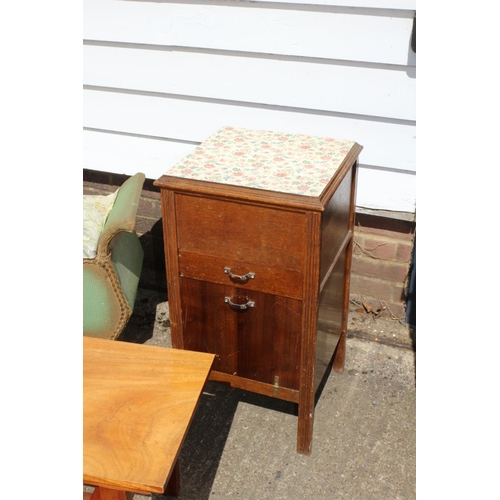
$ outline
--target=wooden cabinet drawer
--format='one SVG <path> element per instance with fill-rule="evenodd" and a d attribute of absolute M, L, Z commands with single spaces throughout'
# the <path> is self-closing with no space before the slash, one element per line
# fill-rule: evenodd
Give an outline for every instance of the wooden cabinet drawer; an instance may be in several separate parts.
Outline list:
<path fill-rule="evenodd" d="M 176 209 L 179 267 L 181 276 L 230 285 L 235 284 L 249 289 L 295 298 L 303 298 L 303 280 L 306 250 L 306 217 L 304 213 L 285 210 L 275 210 L 260 206 L 210 199 L 187 195 L 176 195 Z M 232 277 L 225 269 L 238 276 L 243 276 L 253 272 L 253 277 L 244 282 L 240 279 Z"/>
<path fill-rule="evenodd" d="M 254 291 L 247 291 L 238 287 L 219 285 L 203 281 L 181 278 L 181 299 L 182 309 L 185 313 L 183 320 L 183 349 L 212 353 L 216 355 L 213 370 L 269 384 L 275 384 L 278 379 L 280 387 L 299 390 L 302 316 L 302 301 Z M 242 311 L 234 310 L 225 300 L 226 296 L 238 302 L 253 301 L 254 306 Z"/>

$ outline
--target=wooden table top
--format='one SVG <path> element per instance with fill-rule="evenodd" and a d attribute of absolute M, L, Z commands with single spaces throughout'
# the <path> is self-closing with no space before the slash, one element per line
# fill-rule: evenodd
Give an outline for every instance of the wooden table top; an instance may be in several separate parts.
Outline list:
<path fill-rule="evenodd" d="M 215 355 L 147 345 L 83 337 L 84 406 L 83 483 L 102 487 L 142 493 L 162 493 L 176 461 L 212 365 Z"/>

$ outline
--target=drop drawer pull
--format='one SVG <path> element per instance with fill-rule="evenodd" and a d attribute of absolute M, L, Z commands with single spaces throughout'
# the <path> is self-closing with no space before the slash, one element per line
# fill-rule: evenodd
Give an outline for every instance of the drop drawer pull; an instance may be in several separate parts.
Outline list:
<path fill-rule="evenodd" d="M 230 268 L 226 267 L 224 269 L 224 273 L 228 274 L 230 278 L 231 279 L 238 280 L 244 283 L 245 283 L 250 279 L 254 279 L 255 277 L 255 273 L 251 272 L 250 272 L 245 275 L 237 275 L 232 273 Z"/>
<path fill-rule="evenodd" d="M 232 301 L 229 297 L 225 297 L 224 299 L 225 303 L 228 303 L 230 307 L 236 310 L 246 310 L 247 308 L 251 308 L 255 307 L 255 302 L 251 301 L 249 301 L 243 304 L 239 304 L 232 302 Z"/>

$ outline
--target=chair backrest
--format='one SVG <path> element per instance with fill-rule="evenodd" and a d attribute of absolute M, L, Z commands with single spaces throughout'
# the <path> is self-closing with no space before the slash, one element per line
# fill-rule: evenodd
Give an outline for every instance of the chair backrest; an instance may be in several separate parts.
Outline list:
<path fill-rule="evenodd" d="M 126 180 L 119 189 L 112 209 L 105 223 L 98 247 L 97 253 L 103 257 L 109 253 L 108 247 L 111 241 L 120 231 L 133 232 L 135 229 L 136 220 L 140 197 L 145 179 L 144 173 L 138 173 Z"/>
<path fill-rule="evenodd" d="M 112 339 L 116 339 L 126 325 L 133 310 L 143 262 L 144 253 L 135 229 L 136 220 L 142 188 L 145 178 L 144 174 L 139 173 L 127 179 L 119 189 L 111 211 L 108 216 L 98 243 L 96 259 L 83 259 L 83 310 L 84 314 L 83 335 Z"/>

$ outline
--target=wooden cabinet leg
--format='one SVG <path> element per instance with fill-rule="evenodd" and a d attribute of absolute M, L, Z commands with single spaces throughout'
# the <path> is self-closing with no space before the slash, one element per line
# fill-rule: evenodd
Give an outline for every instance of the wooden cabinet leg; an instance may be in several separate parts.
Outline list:
<path fill-rule="evenodd" d="M 312 404 L 299 404 L 298 413 L 298 422 L 297 445 L 297 453 L 307 455 L 311 455 L 312 434 L 313 430 L 314 410 L 314 403 L 312 400 Z"/>
<path fill-rule="evenodd" d="M 344 330 L 341 335 L 333 356 L 332 371 L 336 373 L 343 373 L 345 364 L 346 339 L 346 333 Z"/>
<path fill-rule="evenodd" d="M 314 386 L 318 305 L 316 292 L 310 292 L 303 304 L 301 349 L 300 370 L 301 368 L 298 407 L 297 453 L 307 455 L 311 453 L 314 413 Z M 306 290 L 315 291 L 319 290 L 319 275 L 320 257 L 319 250 L 321 246 L 320 236 L 321 218 L 320 214 L 307 214 L 307 232 L 310 243 L 307 249 L 306 261 L 308 265 L 304 286 Z"/>

